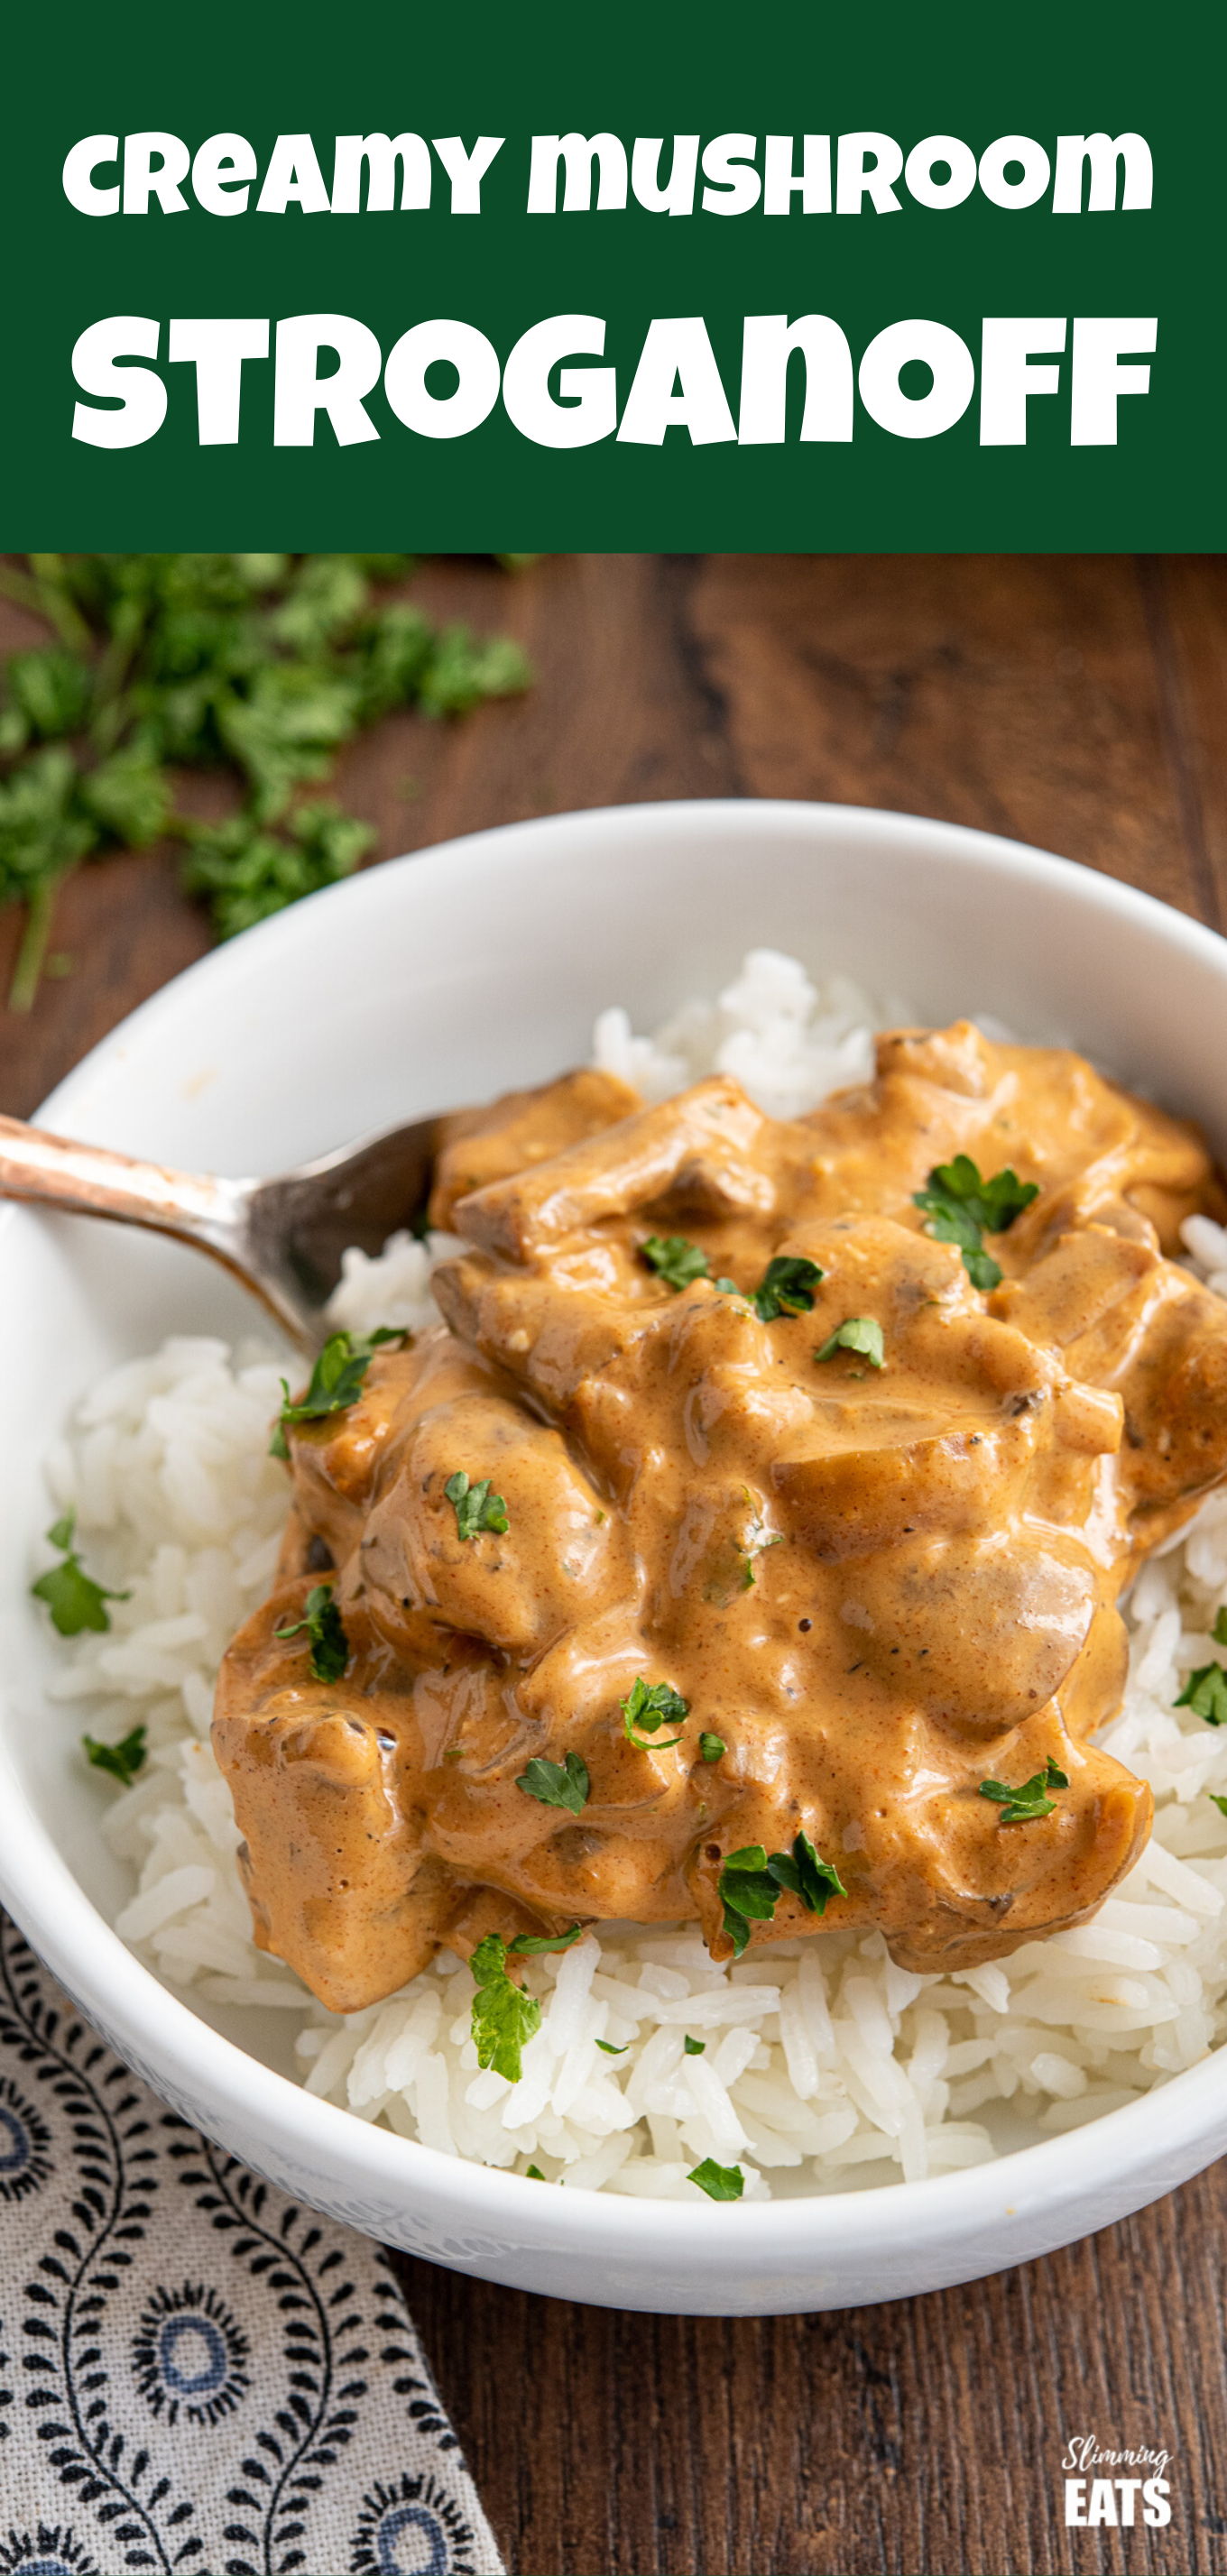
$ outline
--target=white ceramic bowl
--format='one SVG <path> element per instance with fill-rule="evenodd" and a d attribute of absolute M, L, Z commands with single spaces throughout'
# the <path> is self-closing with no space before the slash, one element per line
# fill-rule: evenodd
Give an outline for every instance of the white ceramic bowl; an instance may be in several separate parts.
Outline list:
<path fill-rule="evenodd" d="M 773 945 L 908 996 L 926 1020 L 987 1010 L 1034 1038 L 1067 1038 L 1227 1143 L 1227 1062 L 1216 1039 L 1227 1004 L 1227 943 L 1141 894 L 1047 855 L 959 828 L 859 809 L 751 802 L 642 806 L 516 825 L 383 867 L 297 907 L 195 966 L 114 1032 L 55 1093 L 42 1114 L 50 1126 L 192 1167 L 269 1172 L 384 1124 L 546 1077 L 587 1055 L 594 1011 L 619 1000 L 647 1030 L 690 993 L 717 991 L 750 945 Z M 552 2190 L 423 2149 L 304 2094 L 277 2066 L 276 2016 L 200 2017 L 155 1981 L 108 1929 L 124 1885 L 96 1830 L 102 1799 L 77 1754 L 75 1712 L 47 1708 L 39 1686 L 56 1655 L 27 1598 L 29 1539 L 46 1518 L 39 1462 L 77 1395 L 113 1360 L 147 1350 L 169 1329 L 245 1331 L 255 1310 L 200 1258 L 136 1233 L 9 1208 L 0 1215 L 0 1431 L 6 1470 L 0 1505 L 0 1897 L 91 2022 L 177 2111 L 299 2198 L 409 2251 L 492 2279 L 590 2302 L 690 2314 L 813 2310 L 894 2298 L 983 2275 L 1057 2247 L 1164 2194 L 1227 2147 L 1227 2053 L 1127 2109 L 974 2170 L 911 2185 L 747 2206 L 670 2203 Z"/>

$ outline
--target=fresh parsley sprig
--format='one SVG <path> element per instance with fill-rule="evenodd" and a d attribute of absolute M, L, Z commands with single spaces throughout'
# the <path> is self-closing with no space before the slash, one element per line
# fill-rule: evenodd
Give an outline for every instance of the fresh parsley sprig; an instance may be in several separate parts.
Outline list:
<path fill-rule="evenodd" d="M 961 1153 L 950 1163 L 933 1167 L 925 1190 L 913 1194 L 913 1203 L 927 1214 L 926 1233 L 933 1239 L 959 1245 L 965 1270 L 977 1290 L 990 1291 L 1001 1282 L 1000 1265 L 983 1249 L 983 1234 L 1006 1232 L 1038 1194 L 1038 1184 L 1021 1182 L 1009 1166 L 985 1181 L 973 1159 Z"/>
<path fill-rule="evenodd" d="M 10 994 L 10 1007 L 29 1009 L 45 962 L 57 890 L 73 867 L 112 846 L 143 847 L 168 834 L 188 843 L 184 883 L 208 901 L 217 936 L 226 938 L 352 870 L 375 840 L 371 827 L 321 799 L 289 810 L 303 788 L 322 783 L 346 742 L 397 707 L 413 704 L 432 717 L 461 715 L 485 699 L 522 691 L 533 677 L 520 647 L 505 637 L 474 638 L 462 625 L 438 630 L 411 601 L 377 599 L 377 587 L 408 578 L 414 563 L 406 554 L 197 554 L 29 555 L 27 573 L 0 566 L 0 588 L 45 619 L 56 641 L 7 656 L 0 703 L 0 899 L 25 903 L 26 923 Z M 205 825 L 176 810 L 174 770 L 228 768 L 243 790 L 245 810 L 221 825 Z"/>
<path fill-rule="evenodd" d="M 761 1844 L 741 1848 L 727 1855 L 720 1871 L 718 1886 L 723 1908 L 723 1927 L 733 1944 L 735 1956 L 740 1957 L 749 1940 L 751 1921 L 773 1919 L 780 1892 L 779 1883 L 768 1871 L 766 1850 Z"/>
<path fill-rule="evenodd" d="M 822 1917 L 831 1894 L 846 1895 L 846 1890 L 834 1865 L 820 1859 L 815 1847 L 803 1831 L 795 1839 L 790 1853 L 775 1853 L 769 1860 L 768 1869 L 782 1887 L 800 1898 L 806 1910 Z"/>
<path fill-rule="evenodd" d="M 714 2201 L 736 2201 L 742 2197 L 744 2190 L 744 2176 L 740 2165 L 722 2166 L 712 2158 L 707 2158 L 689 2172 L 688 2179 Z"/>
<path fill-rule="evenodd" d="M 507 1948 L 497 1931 L 487 1934 L 471 1955 L 469 1966 L 477 1987 L 471 2010 L 471 2032 L 481 2069 L 491 2069 L 513 2084 L 522 2080 L 522 2050 L 541 2025 L 541 2004 L 507 1975 Z"/>
<path fill-rule="evenodd" d="M 1049 1756 L 1043 1768 L 1025 1783 L 1014 1789 L 993 1778 L 979 1783 L 979 1795 L 1002 1806 L 1000 1824 L 1007 1825 L 1038 1820 L 1054 1811 L 1055 1801 L 1045 1793 L 1051 1788 L 1061 1790 L 1069 1788 L 1068 1777 Z"/>
<path fill-rule="evenodd" d="M 346 1671 L 350 1651 L 348 1638 L 330 1584 L 312 1586 L 306 1595 L 301 1619 L 274 1632 L 278 1640 L 290 1640 L 305 1632 L 309 1642 L 309 1659 L 311 1675 L 316 1681 L 327 1684 L 340 1680 Z"/>
<path fill-rule="evenodd" d="M 66 744 L 52 741 L 33 749 L 0 780 L 0 901 L 17 900 L 26 906 L 26 919 L 9 994 L 9 1007 L 23 1012 L 31 1006 L 45 961 L 59 885 L 81 860 L 102 852 L 108 846 L 146 847 L 168 827 L 172 806 L 171 786 L 137 745 L 116 753 L 87 771 Z"/>
<path fill-rule="evenodd" d="M 1186 1706 L 1208 1723 L 1216 1727 L 1227 1723 L 1227 1670 L 1216 1661 L 1191 1671 L 1185 1686 L 1173 1704 L 1177 1707 Z"/>
<path fill-rule="evenodd" d="M 567 1951 L 582 1935 L 583 1926 L 577 1921 L 564 1933 L 558 1936 L 522 1934 L 514 1937 L 507 1946 L 510 1955 L 533 1956 Z"/>
<path fill-rule="evenodd" d="M 543 1804 L 557 1807 L 579 1816 L 590 1795 L 590 1776 L 581 1755 L 572 1750 L 567 1752 L 561 1765 L 541 1756 L 530 1759 L 523 1774 L 517 1776 L 516 1785 L 522 1792 Z"/>
<path fill-rule="evenodd" d="M 823 1916 L 831 1894 L 848 1894 L 833 1864 L 823 1861 L 807 1835 L 799 1831 L 789 1853 L 778 1852 L 769 1856 L 762 1845 L 747 1846 L 725 1856 L 717 1885 L 724 1910 L 723 1925 L 738 1959 L 749 1942 L 752 1921 L 773 1919 L 780 1894 L 785 1890 L 799 1897 L 807 1911 Z"/>
<path fill-rule="evenodd" d="M 403 1331 L 382 1327 L 367 1336 L 341 1330 L 329 1336 L 315 1362 L 306 1394 L 297 1402 L 291 1401 L 287 1379 L 281 1379 L 284 1401 L 270 1444 L 270 1454 L 282 1458 L 289 1457 L 286 1430 L 301 1423 L 316 1421 L 350 1408 L 359 1399 L 374 1350 L 382 1345 L 405 1339 Z"/>
<path fill-rule="evenodd" d="M 696 1280 L 710 1276 L 708 1256 L 696 1243 L 680 1234 L 662 1238 L 652 1234 L 639 1245 L 640 1256 L 651 1270 L 676 1292 L 680 1292 Z"/>
<path fill-rule="evenodd" d="M 102 1586 L 85 1573 L 80 1556 L 74 1548 L 75 1512 L 71 1509 L 53 1524 L 46 1534 L 51 1545 L 61 1551 L 62 1562 L 30 1583 L 31 1594 L 46 1605 L 57 1633 L 69 1638 L 85 1631 L 108 1632 L 111 1622 L 105 1603 L 111 1600 L 127 1600 L 131 1595 Z"/>
<path fill-rule="evenodd" d="M 473 1485 L 465 1471 L 457 1471 L 448 1478 L 444 1488 L 446 1498 L 455 1511 L 458 1537 L 463 1541 L 475 1540 L 483 1531 L 502 1535 L 508 1531 L 509 1523 L 504 1497 L 491 1492 L 492 1480 L 488 1477 Z"/>
<path fill-rule="evenodd" d="M 636 1676 L 630 1692 L 619 1704 L 628 1741 L 640 1750 L 667 1750 L 682 1740 L 680 1733 L 659 1741 L 659 1730 L 666 1723 L 680 1726 L 689 1713 L 689 1704 L 669 1683 L 646 1684 L 641 1676 Z"/>
<path fill-rule="evenodd" d="M 740 1589 L 744 1591 L 755 1587 L 757 1579 L 754 1570 L 754 1561 L 756 1557 L 785 1542 L 785 1532 L 769 1533 L 760 1515 L 759 1507 L 749 1488 L 743 1486 L 742 1491 L 753 1515 L 745 1543 L 738 1551 L 744 1560 Z"/>
<path fill-rule="evenodd" d="M 321 797 L 302 804 L 276 827 L 245 811 L 213 826 L 188 817 L 176 821 L 173 832 L 187 844 L 180 875 L 187 892 L 207 899 L 217 938 L 227 940 L 292 903 L 350 875 L 378 839 L 374 828 L 345 813 L 332 800 Z"/>
<path fill-rule="evenodd" d="M 856 1317 L 847 1319 L 838 1326 L 823 1346 L 813 1354 L 819 1363 L 832 1359 L 839 1350 L 847 1350 L 866 1358 L 874 1369 L 881 1370 L 885 1365 L 883 1331 L 880 1323 L 874 1318 Z"/>
<path fill-rule="evenodd" d="M 1175 1702 L 1176 1706 L 1188 1706 L 1207 1722 L 1215 1726 L 1227 1724 L 1227 1672 L 1221 1664 L 1215 1662 L 1191 1671 L 1184 1689 Z M 1215 1643 L 1227 1646 L 1227 1604 L 1218 1609 L 1210 1633 Z"/>
<path fill-rule="evenodd" d="M 147 1727 L 141 1722 L 119 1742 L 113 1745 L 98 1741 L 88 1734 L 82 1737 L 82 1747 L 91 1766 L 113 1776 L 125 1787 L 129 1787 L 144 1765 L 147 1754 Z"/>
<path fill-rule="evenodd" d="M 751 1294 L 750 1301 L 760 1320 L 765 1323 L 813 1310 L 815 1290 L 825 1275 L 818 1265 L 806 1257 L 778 1255 L 770 1261 L 757 1288 Z"/>

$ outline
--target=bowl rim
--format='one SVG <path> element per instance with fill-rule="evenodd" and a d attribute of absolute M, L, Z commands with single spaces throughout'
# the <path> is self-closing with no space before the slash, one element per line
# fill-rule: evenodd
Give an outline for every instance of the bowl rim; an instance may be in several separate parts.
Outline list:
<path fill-rule="evenodd" d="M 1021 2258 L 1007 2240 L 1036 2218 L 1093 2195 L 1101 2204 L 1161 2161 L 1166 2189 L 1193 2169 L 1187 2154 L 1227 2123 L 1227 2050 L 1222 2048 L 1130 2104 L 971 2168 L 849 2191 L 825 2190 L 737 2206 L 732 2240 L 724 2206 L 600 2191 L 527 2193 L 526 2177 L 421 2145 L 314 2096 L 208 2025 L 126 1947 L 89 1898 L 29 1802 L 0 1738 L 0 1896 L 24 1936 L 108 2040 L 163 2094 L 176 2083 L 211 2102 L 223 2127 L 255 2123 L 270 2152 L 310 2159 L 322 2186 L 343 2167 L 348 2187 L 408 2201 L 420 2196 L 456 2220 L 485 2224 L 513 2243 L 610 2256 L 668 2247 L 691 2259 L 733 2243 L 750 2258 L 821 2257 L 824 2245 L 889 2255 L 948 2240 L 952 2213 L 970 2242 L 990 2226 L 1004 2229 L 999 2268 Z M 1227 986 L 1227 939 L 1142 890 L 1030 845 L 971 827 L 872 807 L 749 798 L 665 800 L 587 809 L 491 827 L 393 859 L 306 899 L 190 965 L 120 1022 L 63 1078 L 34 1115 L 52 1128 L 66 1120 L 114 1049 L 155 1034 L 185 988 L 254 974 L 317 939 L 337 906 L 396 904 L 400 886 L 445 876 L 453 889 L 497 851 L 500 866 L 530 866 L 540 845 L 578 834 L 613 848 L 653 829 L 682 840 L 704 831 L 882 841 L 1031 884 L 1137 926 L 1163 946 L 1199 956 Z M 0 1230 L 40 1222 L 33 1211 L 12 1203 L 0 1213 Z"/>
<path fill-rule="evenodd" d="M 398 855 L 315 891 L 191 962 L 115 1024 L 61 1079 L 33 1114 L 51 1126 L 63 1106 L 116 1053 L 172 1012 L 180 993 L 229 970 L 250 976 L 271 953 L 313 943 L 325 912 L 379 902 L 388 888 L 420 875 L 458 883 L 497 848 L 500 868 L 531 865 L 537 845 L 579 834 L 616 846 L 639 839 L 645 825 L 663 821 L 671 836 L 684 841 L 711 830 L 737 832 L 753 815 L 755 832 L 789 838 L 801 832 L 872 843 L 885 834 L 922 857 L 928 853 L 975 873 L 1027 880 L 1089 908 L 1111 914 L 1227 974 L 1227 936 L 1147 891 L 1090 866 L 1014 838 L 935 817 L 819 800 L 745 798 L 643 800 L 633 804 L 575 809 L 488 827 Z"/>

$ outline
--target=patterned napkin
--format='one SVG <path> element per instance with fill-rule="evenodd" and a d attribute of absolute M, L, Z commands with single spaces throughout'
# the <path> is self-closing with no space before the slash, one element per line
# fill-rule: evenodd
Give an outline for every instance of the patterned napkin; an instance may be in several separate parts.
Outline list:
<path fill-rule="evenodd" d="M 117 2576 L 130 2569 L 207 2576 L 503 2576 L 502 2562 L 387 2259 L 368 2240 L 294 2205 L 169 2113 L 75 2014 L 10 1922 L 0 1914 L 0 2569 L 32 2576 Z"/>

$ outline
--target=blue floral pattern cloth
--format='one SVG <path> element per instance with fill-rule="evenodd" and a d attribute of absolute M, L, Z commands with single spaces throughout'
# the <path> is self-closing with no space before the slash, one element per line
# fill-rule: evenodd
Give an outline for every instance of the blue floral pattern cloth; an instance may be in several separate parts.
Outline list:
<path fill-rule="evenodd" d="M 433 2383 L 396 2279 L 376 2245 L 290 2201 L 171 2114 L 69 2006 L 10 1922 L 0 1914 L 0 2570 L 32 2576 L 125 2576 L 130 2569 L 185 2576 L 503 2576 L 502 2560 Z"/>

